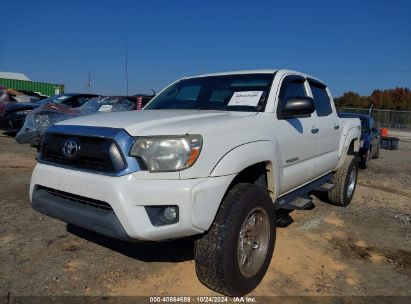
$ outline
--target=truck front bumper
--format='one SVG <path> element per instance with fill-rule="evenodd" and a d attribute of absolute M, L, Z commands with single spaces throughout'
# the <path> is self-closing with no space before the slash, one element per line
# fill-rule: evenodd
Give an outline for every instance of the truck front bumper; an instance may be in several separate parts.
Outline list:
<path fill-rule="evenodd" d="M 202 233 L 210 227 L 226 190 L 233 179 L 234 175 L 181 180 L 139 179 L 138 173 L 117 177 L 106 176 L 42 164 L 37 164 L 32 175 L 30 187 L 30 197 L 33 208 L 42 213 L 107 236 L 125 240 L 144 240 L 157 241 L 178 238 Z M 169 206 L 167 205 L 179 206 L 179 219 L 177 223 L 155 227 L 150 220 L 145 207 L 152 206 Z"/>

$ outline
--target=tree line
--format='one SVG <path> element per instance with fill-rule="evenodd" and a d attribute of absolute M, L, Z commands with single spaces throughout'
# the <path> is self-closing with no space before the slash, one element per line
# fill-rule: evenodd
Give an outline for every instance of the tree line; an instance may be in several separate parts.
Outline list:
<path fill-rule="evenodd" d="M 370 96 L 361 96 L 354 92 L 348 92 L 344 93 L 341 97 L 334 98 L 337 107 L 369 108 L 373 104 L 376 109 L 406 110 L 411 110 L 411 89 L 404 87 L 398 87 L 394 89 L 378 90 L 374 90 Z"/>

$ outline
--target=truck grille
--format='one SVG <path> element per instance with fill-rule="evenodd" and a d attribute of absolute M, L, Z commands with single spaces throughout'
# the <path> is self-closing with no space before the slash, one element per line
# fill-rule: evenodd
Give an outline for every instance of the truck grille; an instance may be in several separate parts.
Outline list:
<path fill-rule="evenodd" d="M 64 134 L 46 133 L 42 146 L 41 153 L 39 160 L 46 163 L 60 165 L 65 167 L 100 173 L 114 174 L 124 169 L 126 165 L 120 151 L 114 141 L 110 138 L 96 137 L 75 136 Z M 72 155 L 64 152 L 64 148 L 68 142 L 75 143 L 76 149 Z"/>
<path fill-rule="evenodd" d="M 41 186 L 37 186 L 36 191 L 42 190 L 46 191 L 49 195 L 63 199 L 66 201 L 69 201 L 73 203 L 77 203 L 101 209 L 108 210 L 113 210 L 111 206 L 107 203 L 103 201 L 93 199 L 73 194 L 54 189 L 46 187 Z"/>

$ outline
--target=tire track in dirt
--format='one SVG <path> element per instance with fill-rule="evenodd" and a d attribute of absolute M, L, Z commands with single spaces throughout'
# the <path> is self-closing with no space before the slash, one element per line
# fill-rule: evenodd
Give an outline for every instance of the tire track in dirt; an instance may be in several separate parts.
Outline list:
<path fill-rule="evenodd" d="M 408 193 L 404 191 L 387 187 L 379 184 L 375 184 L 367 181 L 358 181 L 357 184 L 365 187 L 374 189 L 390 193 L 407 197 L 407 198 L 411 198 L 411 193 Z"/>

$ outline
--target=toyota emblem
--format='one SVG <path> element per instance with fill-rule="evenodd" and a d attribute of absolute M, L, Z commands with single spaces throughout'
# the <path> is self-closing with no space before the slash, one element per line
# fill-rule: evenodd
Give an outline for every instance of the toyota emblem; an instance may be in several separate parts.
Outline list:
<path fill-rule="evenodd" d="M 72 139 L 69 139 L 64 142 L 62 150 L 63 155 L 67 158 L 73 159 L 74 158 L 79 154 L 80 150 L 80 146 L 78 142 Z"/>

